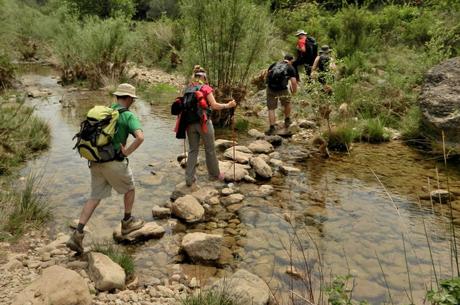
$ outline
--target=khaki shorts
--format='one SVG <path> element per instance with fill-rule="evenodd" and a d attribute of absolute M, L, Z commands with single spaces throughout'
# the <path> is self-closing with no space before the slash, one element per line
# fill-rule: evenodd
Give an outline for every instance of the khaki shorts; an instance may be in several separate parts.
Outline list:
<path fill-rule="evenodd" d="M 269 110 L 273 110 L 277 109 L 278 105 L 278 101 L 280 101 L 283 107 L 290 103 L 291 99 L 291 96 L 288 89 L 277 91 L 272 90 L 269 88 L 267 88 L 267 106 Z"/>
<path fill-rule="evenodd" d="M 91 175 L 91 190 L 90 199 L 101 199 L 110 197 L 112 188 L 116 190 L 120 194 L 125 194 L 129 191 L 135 189 L 132 171 L 126 159 L 123 161 L 114 161 L 102 163 L 91 163 L 90 169 Z"/>

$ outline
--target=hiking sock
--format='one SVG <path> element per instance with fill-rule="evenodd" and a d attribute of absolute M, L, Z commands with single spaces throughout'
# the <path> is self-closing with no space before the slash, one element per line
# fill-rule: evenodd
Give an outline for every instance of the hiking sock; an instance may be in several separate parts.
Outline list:
<path fill-rule="evenodd" d="M 124 213 L 124 216 L 123 221 L 126 221 L 130 219 L 131 217 L 131 212 L 129 213 Z"/>
<path fill-rule="evenodd" d="M 85 225 L 81 223 L 78 223 L 76 230 L 80 233 L 83 233 L 84 231 L 84 227 Z"/>

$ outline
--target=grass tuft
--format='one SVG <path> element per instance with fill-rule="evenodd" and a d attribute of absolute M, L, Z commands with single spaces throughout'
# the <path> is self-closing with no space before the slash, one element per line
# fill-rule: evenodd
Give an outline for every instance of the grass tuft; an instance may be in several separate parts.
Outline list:
<path fill-rule="evenodd" d="M 52 218 L 52 211 L 46 197 L 41 193 L 40 189 L 42 188 L 41 181 L 41 176 L 35 174 L 31 174 L 27 177 L 24 188 L 23 190 L 14 192 L 1 194 L 0 201 L 1 204 L 0 209 L 4 221 L 2 221 L 3 224 L 0 228 L 0 240 L 10 239 L 14 239 L 21 236 L 27 229 L 33 228 L 37 228 L 47 222 Z"/>
<path fill-rule="evenodd" d="M 370 118 L 361 122 L 361 140 L 364 140 L 370 143 L 378 143 L 382 142 L 389 141 L 390 136 L 386 130 L 383 121 L 379 118 Z"/>
<path fill-rule="evenodd" d="M 349 151 L 352 143 L 357 137 L 358 133 L 352 123 L 343 123 L 333 128 L 329 131 L 325 132 L 324 136 L 328 142 L 328 148 L 332 150 L 339 151 Z"/>
<path fill-rule="evenodd" d="M 101 253 L 109 257 L 113 261 L 119 265 L 123 268 L 126 274 L 127 280 L 133 277 L 135 270 L 134 258 L 130 254 L 123 250 L 119 247 L 107 241 L 103 242 L 96 242 L 92 244 L 92 251 Z"/>
<path fill-rule="evenodd" d="M 181 305 L 239 305 L 241 303 L 224 291 L 208 290 L 206 291 L 201 291 L 197 294 L 187 296 L 186 298 L 181 301 Z"/>

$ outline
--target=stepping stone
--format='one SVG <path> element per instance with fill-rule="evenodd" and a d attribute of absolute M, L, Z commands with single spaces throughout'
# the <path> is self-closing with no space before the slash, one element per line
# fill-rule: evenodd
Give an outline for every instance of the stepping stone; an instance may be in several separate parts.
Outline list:
<path fill-rule="evenodd" d="M 148 222 L 140 229 L 132 232 L 126 235 L 121 235 L 121 223 L 118 229 L 113 232 L 113 237 L 115 241 L 120 243 L 123 242 L 129 242 L 129 243 L 147 240 L 150 239 L 158 239 L 162 237 L 165 233 L 165 229 L 154 222 Z"/>
<path fill-rule="evenodd" d="M 152 208 L 152 215 L 153 217 L 161 219 L 168 218 L 171 216 L 171 211 L 169 208 L 161 207 L 157 205 L 154 205 Z"/>
<path fill-rule="evenodd" d="M 279 167 L 281 172 L 286 175 L 293 175 L 298 174 L 302 171 L 300 169 L 293 167 L 285 165 L 283 165 Z"/>

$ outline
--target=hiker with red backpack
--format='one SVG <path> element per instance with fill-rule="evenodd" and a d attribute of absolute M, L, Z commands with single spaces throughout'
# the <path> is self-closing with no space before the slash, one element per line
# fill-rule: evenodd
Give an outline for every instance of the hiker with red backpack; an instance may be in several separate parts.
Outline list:
<path fill-rule="evenodd" d="M 195 176 L 199 149 L 200 139 L 202 138 L 204 143 L 207 169 L 210 176 L 214 179 L 223 180 L 223 175 L 220 171 L 215 149 L 214 141 L 215 141 L 213 125 L 211 119 L 211 110 L 218 110 L 228 109 L 236 107 L 236 102 L 232 100 L 225 104 L 216 102 L 213 93 L 213 89 L 207 82 L 207 75 L 204 69 L 197 65 L 193 70 L 192 79 L 185 90 L 183 97 L 177 98 L 171 108 L 171 113 L 178 116 L 176 127 L 176 138 L 183 139 L 188 138 L 189 148 L 185 174 L 187 186 L 191 186 L 197 181 Z"/>
<path fill-rule="evenodd" d="M 144 221 L 136 218 L 131 215 L 135 197 L 135 188 L 133 176 L 127 157 L 131 155 L 144 141 L 144 135 L 140 121 L 129 109 L 137 97 L 135 93 L 135 87 L 127 83 L 119 85 L 114 93 L 117 100 L 111 107 L 95 106 L 88 113 L 86 119 L 82 122 L 80 131 L 75 136 L 77 143 L 75 147 L 81 156 L 88 160 L 91 176 L 91 192 L 89 198 L 83 207 L 77 227 L 65 245 L 78 254 L 83 253 L 84 228 L 101 200 L 111 196 L 112 188 L 124 196 L 124 217 L 121 221 L 121 233 L 125 235 L 143 227 Z M 135 139 L 128 147 L 126 143 L 130 133 Z"/>
<path fill-rule="evenodd" d="M 297 81 L 300 81 L 299 70 L 298 72 L 298 67 L 304 65 L 305 69 L 307 80 L 309 80 L 311 75 L 313 63 L 317 56 L 318 51 L 318 47 L 315 38 L 308 36 L 306 32 L 302 30 L 298 30 L 296 34 L 297 38 L 297 42 L 296 46 L 297 52 L 297 56 L 295 60 L 292 64 L 295 69 L 296 73 L 296 77 Z"/>
<path fill-rule="evenodd" d="M 275 112 L 278 106 L 279 101 L 284 108 L 284 114 L 285 118 L 284 123 L 285 128 L 289 127 L 291 123 L 290 115 L 291 111 L 291 93 L 296 94 L 297 90 L 296 72 L 292 64 L 293 62 L 293 56 L 286 54 L 282 61 L 273 63 L 268 69 L 267 78 L 267 88 L 266 92 L 269 122 L 270 128 L 264 133 L 268 135 L 272 135 L 276 132 L 275 123 L 276 119 Z"/>

